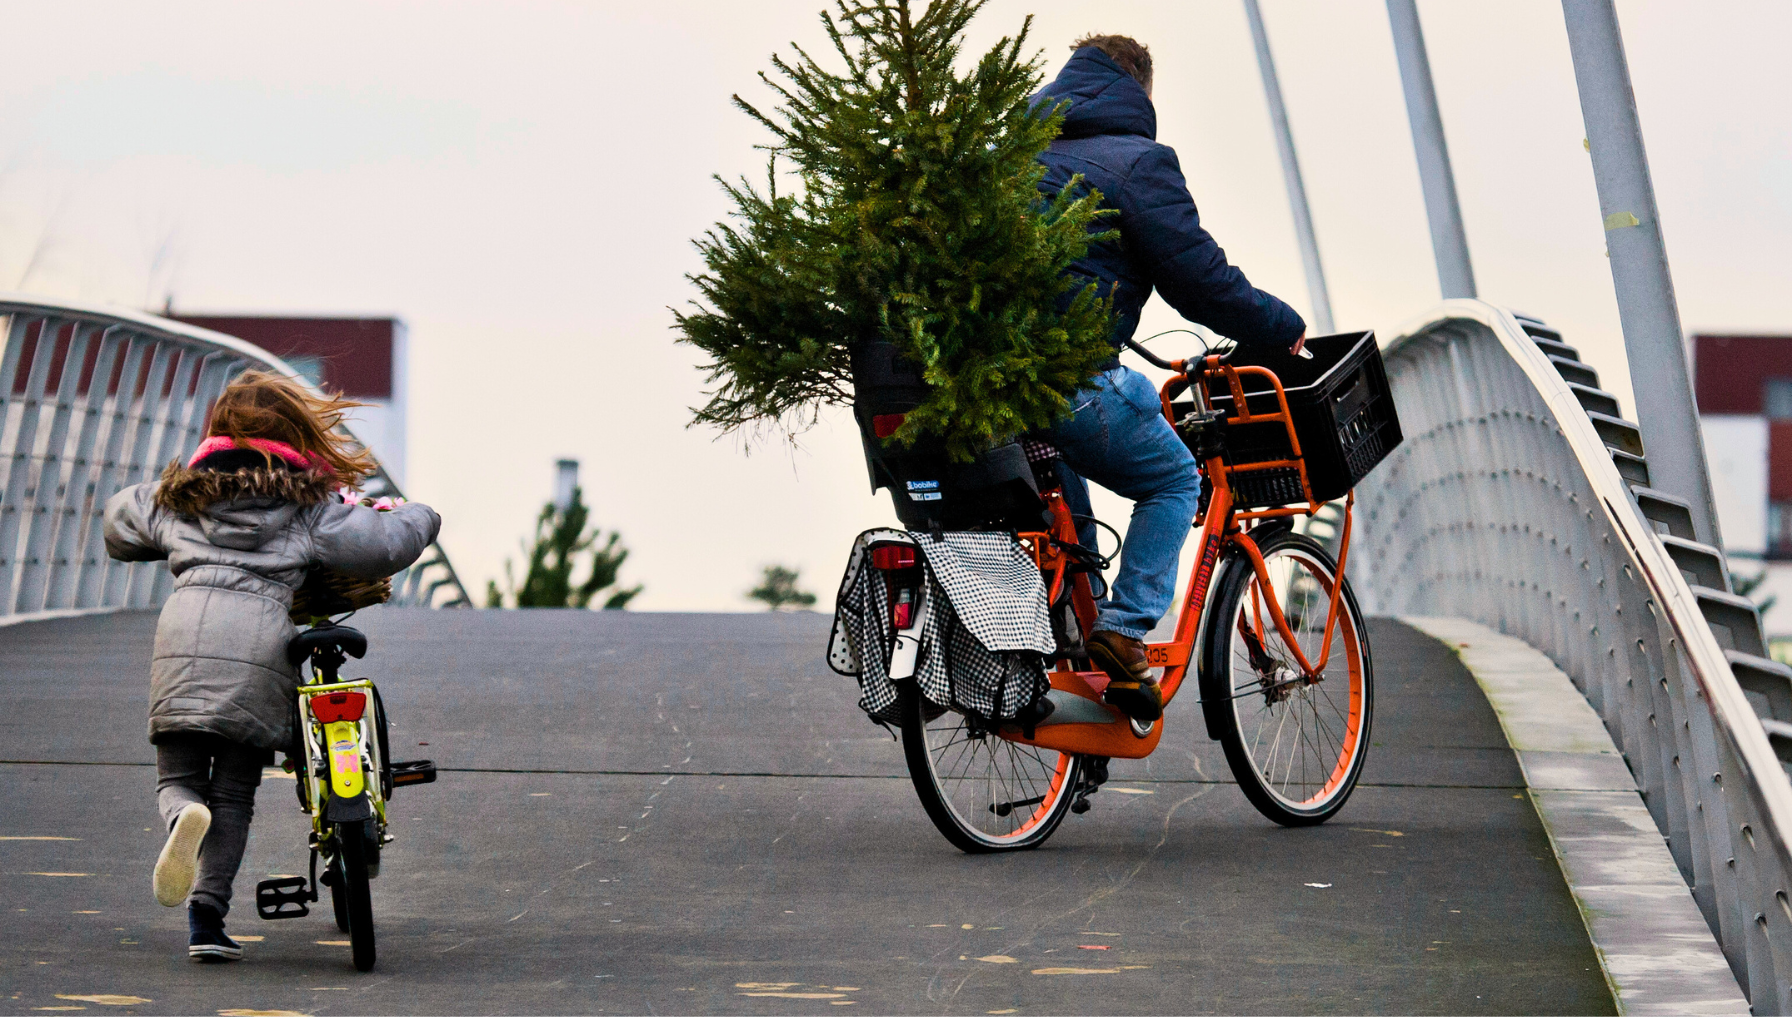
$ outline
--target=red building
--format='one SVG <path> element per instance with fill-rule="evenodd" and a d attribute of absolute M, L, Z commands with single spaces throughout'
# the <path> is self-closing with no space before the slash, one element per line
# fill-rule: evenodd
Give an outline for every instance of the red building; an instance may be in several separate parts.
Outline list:
<path fill-rule="evenodd" d="M 312 317 L 167 313 L 174 320 L 237 337 L 275 354 L 318 386 L 368 404 L 352 412 L 350 428 L 375 454 L 396 482 L 403 486 L 405 471 L 408 353 L 408 335 L 403 321 L 393 318 Z"/>

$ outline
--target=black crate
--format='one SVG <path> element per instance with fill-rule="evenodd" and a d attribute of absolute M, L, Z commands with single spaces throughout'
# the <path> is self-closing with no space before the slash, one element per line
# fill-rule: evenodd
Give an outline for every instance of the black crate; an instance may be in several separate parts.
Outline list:
<path fill-rule="evenodd" d="M 1294 357 L 1285 348 L 1241 345 L 1229 360 L 1234 367 L 1256 366 L 1273 370 L 1283 385 L 1315 500 L 1323 502 L 1342 497 L 1404 440 L 1379 351 L 1372 331 L 1310 338 L 1305 345 L 1312 359 Z M 1235 502 L 1241 509 L 1265 508 L 1305 502 L 1297 471 L 1290 468 L 1233 473 L 1232 484 Z M 1284 425 L 1279 421 L 1226 426 L 1224 431 L 1228 461 L 1236 465 L 1293 458 Z M 1274 389 L 1265 378 L 1247 375 L 1240 378 L 1252 414 L 1278 412 Z M 1222 376 L 1208 378 L 1209 399 L 1214 409 L 1232 415 L 1234 399 Z"/>
<path fill-rule="evenodd" d="M 899 520 L 909 529 L 1038 529 L 1043 511 L 1032 469 L 1018 442 L 988 450 L 969 464 L 950 462 L 939 443 L 924 439 L 909 447 L 877 436 L 877 418 L 903 415 L 923 402 L 928 392 L 919 367 L 901 358 L 891 343 L 862 341 L 853 348 L 854 408 L 873 489 L 889 489 Z"/>

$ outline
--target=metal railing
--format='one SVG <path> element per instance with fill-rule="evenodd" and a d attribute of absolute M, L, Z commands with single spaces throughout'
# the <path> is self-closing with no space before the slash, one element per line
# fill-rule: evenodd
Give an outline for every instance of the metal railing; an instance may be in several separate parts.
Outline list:
<path fill-rule="evenodd" d="M 1775 750 L 1792 748 L 1792 671 L 1767 660 L 1754 605 L 1732 592 L 1722 551 L 1694 541 L 1685 503 L 1651 489 L 1640 435 L 1575 351 L 1548 327 L 1475 300 L 1453 300 L 1402 331 L 1383 351 L 1407 440 L 1360 487 L 1350 575 L 1365 609 L 1376 614 L 1455 614 L 1522 638 L 1557 662 L 1596 708 L 1626 759 L 1654 819 L 1756 1013 L 1792 1013 L 1792 785 Z"/>
<path fill-rule="evenodd" d="M 290 366 L 266 351 L 233 337 L 141 313 L 0 293 L 0 541 L 0 617 L 73 609 L 155 607 L 173 590 L 164 562 L 122 563 L 107 558 L 102 533 L 104 502 L 121 488 L 157 477 L 168 460 L 187 458 L 202 440 L 210 407 L 229 380 L 248 368 L 275 371 L 308 385 Z M 431 606 L 467 605 L 470 601 L 441 547 L 432 544 L 420 561 L 393 579 L 394 603 Z M 372 497 L 401 494 L 382 467 L 363 487 Z"/>

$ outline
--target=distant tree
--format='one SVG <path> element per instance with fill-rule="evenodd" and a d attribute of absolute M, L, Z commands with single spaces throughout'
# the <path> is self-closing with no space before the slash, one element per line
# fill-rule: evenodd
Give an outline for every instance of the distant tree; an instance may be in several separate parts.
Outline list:
<path fill-rule="evenodd" d="M 1730 574 L 1733 586 L 1737 594 L 1755 600 L 1754 593 L 1764 583 L 1768 576 L 1768 572 L 1764 569 L 1754 577 L 1744 577 L 1733 571 Z M 1777 595 L 1768 595 L 1756 601 L 1759 611 L 1764 615 L 1777 603 Z"/>
<path fill-rule="evenodd" d="M 813 606 L 817 599 L 815 594 L 801 590 L 798 586 L 800 571 L 773 565 L 763 569 L 761 585 L 747 593 L 746 597 L 765 603 L 769 610 L 775 611 L 785 607 L 808 608 Z"/>
<path fill-rule="evenodd" d="M 610 593 L 602 602 L 604 610 L 621 610 L 645 588 L 640 583 L 628 588 L 617 587 L 619 572 L 629 553 L 614 530 L 605 537 L 596 525 L 586 530 L 590 509 L 582 503 L 582 489 L 575 487 L 564 511 L 552 502 L 545 505 L 537 519 L 534 546 L 525 546 L 528 568 L 520 588 L 515 582 L 511 562 L 506 559 L 505 572 L 511 600 L 515 607 L 566 607 L 587 608 L 598 595 L 609 589 Z M 505 598 L 495 581 L 487 581 L 486 607 L 502 607 Z M 579 556 L 591 552 L 589 571 L 582 582 L 574 583 L 573 574 Z"/>

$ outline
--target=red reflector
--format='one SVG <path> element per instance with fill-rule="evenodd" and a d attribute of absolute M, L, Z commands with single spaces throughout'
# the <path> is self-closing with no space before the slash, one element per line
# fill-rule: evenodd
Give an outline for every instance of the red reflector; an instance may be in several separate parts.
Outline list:
<path fill-rule="evenodd" d="M 311 697 L 311 710 L 320 722 L 327 723 L 342 721 L 354 721 L 360 719 L 365 709 L 367 695 L 360 692 L 338 692 L 325 695 Z"/>
<path fill-rule="evenodd" d="M 887 438 L 894 434 L 906 420 L 906 414 L 875 415 L 872 420 L 874 433 L 880 438 Z"/>
<path fill-rule="evenodd" d="M 894 628 L 898 630 L 904 630 L 910 627 L 914 619 L 914 605 L 915 595 L 913 590 L 905 587 L 898 591 L 895 602 L 892 606 L 892 620 Z"/>
<path fill-rule="evenodd" d="M 881 570 L 894 570 L 914 567 L 917 563 L 916 549 L 912 546 L 900 545 L 886 545 L 872 548 L 871 554 L 873 566 Z"/>

